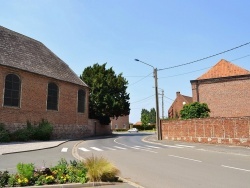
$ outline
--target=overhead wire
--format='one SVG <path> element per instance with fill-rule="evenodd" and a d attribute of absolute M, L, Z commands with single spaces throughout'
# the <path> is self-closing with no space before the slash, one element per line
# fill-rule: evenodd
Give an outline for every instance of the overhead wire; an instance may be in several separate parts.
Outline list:
<path fill-rule="evenodd" d="M 173 77 L 179 76 L 191 73 L 196 72 L 203 70 L 209 69 L 210 68 L 214 66 L 209 66 L 211 67 L 208 67 L 196 70 L 192 71 L 179 74 L 169 76 L 165 77 L 161 77 L 158 79 Z M 242 59 L 243 59 L 247 57 L 250 57 L 250 54 L 243 56 L 229 61 L 232 62 Z"/>
<path fill-rule="evenodd" d="M 151 73 L 147 75 L 135 82 L 129 85 L 129 87 L 132 86 L 141 81 L 148 77 L 153 73 L 151 71 Z"/>
<path fill-rule="evenodd" d="M 129 103 L 132 104 L 137 103 L 143 101 L 152 97 L 156 95 L 152 95 L 150 96 L 145 98 L 134 102 Z"/>
<path fill-rule="evenodd" d="M 182 66 L 188 65 L 191 64 L 207 59 L 223 54 L 236 49 L 240 48 L 249 44 L 250 44 L 250 42 L 248 42 L 246 43 L 241 45 L 230 49 L 228 50 L 226 50 L 222 52 L 212 55 L 206 57 L 193 61 L 186 63 L 173 66 L 160 69 L 157 70 L 160 71 L 168 69 L 176 68 Z"/>

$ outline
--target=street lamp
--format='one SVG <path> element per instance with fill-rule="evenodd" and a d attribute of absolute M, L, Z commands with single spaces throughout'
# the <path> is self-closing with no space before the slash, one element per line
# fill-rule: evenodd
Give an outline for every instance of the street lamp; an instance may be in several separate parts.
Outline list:
<path fill-rule="evenodd" d="M 155 92 L 156 108 L 156 127 L 158 135 L 158 140 L 162 140 L 161 127 L 160 128 L 159 115 L 159 110 L 158 95 L 158 83 L 157 72 L 157 68 L 156 68 L 153 66 L 149 64 L 139 60 L 140 59 L 135 59 L 135 61 L 137 61 L 149 66 L 153 68 L 154 77 L 155 81 Z"/>

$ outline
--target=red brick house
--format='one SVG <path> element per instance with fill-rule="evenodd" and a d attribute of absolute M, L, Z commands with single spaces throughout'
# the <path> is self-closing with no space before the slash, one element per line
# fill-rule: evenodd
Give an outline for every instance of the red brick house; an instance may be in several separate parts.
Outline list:
<path fill-rule="evenodd" d="M 109 119 L 111 120 L 110 126 L 111 124 L 111 130 L 120 129 L 128 129 L 130 128 L 129 125 L 130 127 L 129 122 L 129 116 L 121 116 L 119 117 L 116 119 L 117 118 L 113 118 Z"/>
<path fill-rule="evenodd" d="M 193 103 L 192 102 L 192 97 L 186 96 L 179 93 L 181 92 L 176 92 L 176 98 L 175 100 L 170 107 L 168 111 L 168 118 L 179 118 L 180 116 L 180 112 L 185 104 Z"/>
<path fill-rule="evenodd" d="M 33 122 L 38 122 L 42 119 L 46 119 L 54 125 L 53 138 L 81 138 L 93 134 L 93 127 L 88 125 L 88 102 L 89 88 L 69 67 L 66 63 L 65 63 L 44 45 L 40 42 L 33 39 L 0 26 L 0 113 L 0 123 L 4 123 L 11 132 L 25 125 L 27 121 Z"/>
<path fill-rule="evenodd" d="M 210 116 L 213 117 L 233 117 L 250 116 L 250 72 L 227 61 L 223 59 L 220 61 L 207 72 L 195 80 L 191 80 L 193 100 L 194 102 L 196 101 L 204 103 L 207 103 L 211 111 Z"/>

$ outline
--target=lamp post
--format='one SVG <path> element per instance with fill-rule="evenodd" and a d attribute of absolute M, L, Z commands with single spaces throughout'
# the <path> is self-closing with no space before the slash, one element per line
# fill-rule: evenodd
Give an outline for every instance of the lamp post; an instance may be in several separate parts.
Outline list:
<path fill-rule="evenodd" d="M 157 68 L 156 68 L 153 66 L 149 64 L 139 60 L 140 59 L 135 59 L 135 61 L 137 61 L 149 66 L 153 68 L 154 77 L 155 81 L 155 92 L 156 108 L 156 126 L 158 138 L 158 140 L 162 140 L 161 127 L 160 128 L 159 115 L 159 110 L 158 95 L 158 83 L 157 72 Z"/>

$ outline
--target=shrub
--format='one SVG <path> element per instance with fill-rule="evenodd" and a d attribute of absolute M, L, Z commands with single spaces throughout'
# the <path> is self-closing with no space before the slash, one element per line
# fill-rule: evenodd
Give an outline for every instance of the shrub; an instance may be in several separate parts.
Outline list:
<path fill-rule="evenodd" d="M 209 117 L 209 115 L 210 109 L 209 109 L 207 104 L 205 103 L 193 102 L 195 103 L 192 103 L 184 105 L 183 109 L 180 111 L 181 119 L 187 119 L 198 118 L 202 118 Z"/>
<path fill-rule="evenodd" d="M 102 157 L 98 158 L 93 156 L 91 157 L 86 159 L 85 163 L 84 163 L 87 169 L 87 177 L 88 177 L 90 181 L 94 182 L 99 181 L 110 181 L 114 180 L 119 173 L 119 170 L 111 163 Z"/>
<path fill-rule="evenodd" d="M 32 135 L 32 134 L 28 129 L 24 128 L 23 129 L 19 129 L 12 133 L 11 136 L 11 140 L 14 141 L 29 141 L 31 139 Z"/>
<path fill-rule="evenodd" d="M 39 124 L 35 131 L 34 139 L 35 138 L 37 140 L 44 140 L 42 141 L 50 140 L 51 136 L 52 135 L 53 127 L 48 121 L 43 119 Z"/>
<path fill-rule="evenodd" d="M 0 187 L 4 187 L 8 182 L 8 180 L 10 176 L 8 171 L 1 172 L 0 170 Z"/>
<path fill-rule="evenodd" d="M 10 140 L 10 135 L 9 131 L 5 130 L 5 125 L 2 123 L 0 123 L 0 142 L 9 142 Z"/>

